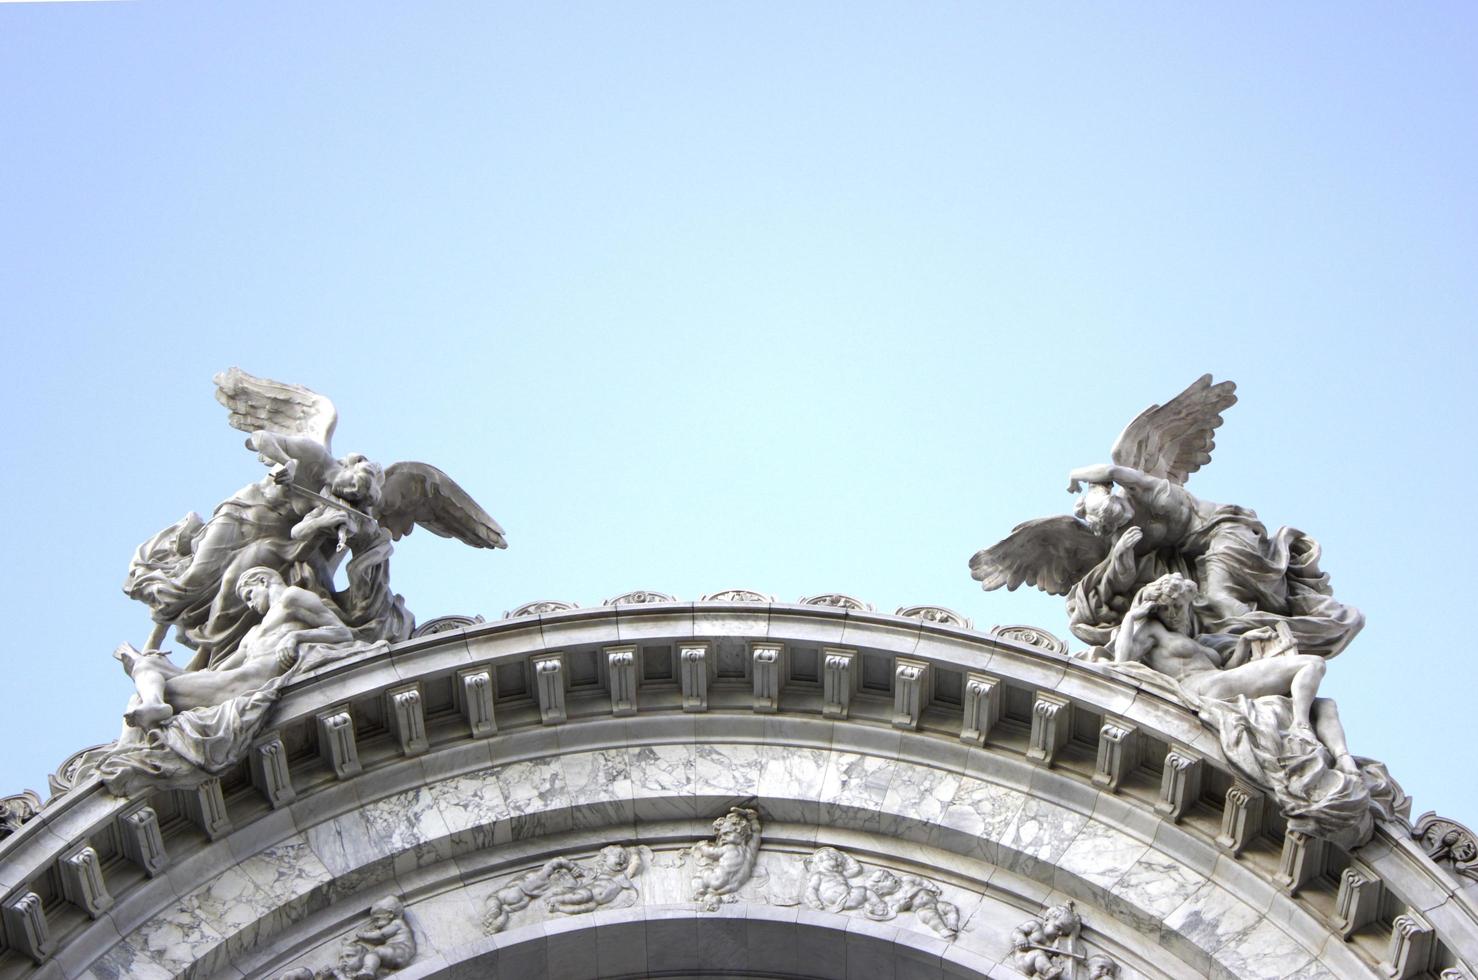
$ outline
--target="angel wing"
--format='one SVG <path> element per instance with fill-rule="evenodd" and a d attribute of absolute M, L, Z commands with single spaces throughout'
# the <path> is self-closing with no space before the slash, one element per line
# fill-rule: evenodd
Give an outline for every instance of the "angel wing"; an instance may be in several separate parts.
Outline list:
<path fill-rule="evenodd" d="M 390 531 L 395 541 L 409 534 L 417 524 L 443 537 L 451 537 L 477 548 L 506 548 L 507 544 L 502 528 L 449 476 L 434 466 L 418 462 L 398 462 L 386 467 L 378 518 L 381 524 Z"/>
<path fill-rule="evenodd" d="M 1109 554 L 1110 546 L 1107 540 L 1093 533 L 1083 521 L 1071 516 L 1063 515 L 1024 522 L 1016 527 L 1005 539 L 973 556 L 970 562 L 972 577 L 981 582 L 984 590 L 991 591 L 1005 586 L 1010 592 L 1025 583 L 1054 595 L 1066 595 L 1073 586 Z"/>
<path fill-rule="evenodd" d="M 331 437 L 337 420 L 336 408 L 329 399 L 305 387 L 256 377 L 234 367 L 214 377 L 217 400 L 229 410 L 229 425 L 247 433 L 263 429 L 279 434 L 312 437 L 329 450 Z"/>
<path fill-rule="evenodd" d="M 1214 444 L 1214 433 L 1223 421 L 1220 413 L 1236 403 L 1235 384 L 1229 381 L 1213 384 L 1210 373 L 1201 377 L 1165 405 L 1153 405 L 1142 412 L 1125 428 L 1116 441 L 1111 453 L 1114 463 L 1183 485 L 1191 474 L 1210 461 Z"/>

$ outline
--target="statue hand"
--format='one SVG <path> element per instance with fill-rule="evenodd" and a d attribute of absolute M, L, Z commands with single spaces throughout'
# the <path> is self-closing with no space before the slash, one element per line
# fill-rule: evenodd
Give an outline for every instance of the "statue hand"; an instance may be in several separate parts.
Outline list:
<path fill-rule="evenodd" d="M 287 643 L 278 648 L 276 656 L 279 669 L 284 672 L 292 668 L 299 658 L 299 654 L 296 643 Z"/>
<path fill-rule="evenodd" d="M 1131 525 L 1124 529 L 1113 545 L 1113 549 L 1116 554 L 1132 551 L 1144 537 L 1144 531 L 1137 526 Z"/>
<path fill-rule="evenodd" d="M 1070 477 L 1070 479 L 1067 490 L 1070 494 L 1076 494 L 1080 493 L 1082 484 L 1078 479 Z"/>

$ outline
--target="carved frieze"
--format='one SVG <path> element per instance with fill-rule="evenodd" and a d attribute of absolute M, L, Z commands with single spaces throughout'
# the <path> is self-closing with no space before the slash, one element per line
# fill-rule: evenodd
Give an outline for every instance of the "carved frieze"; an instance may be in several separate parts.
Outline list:
<path fill-rule="evenodd" d="M 1083 922 L 1072 901 L 1047 909 L 1042 916 L 1027 920 L 1013 930 L 1011 940 L 1012 946 L 1010 966 L 1032 980 L 1112 980 L 1120 975 L 1117 961 L 1101 954 L 1089 954 L 1081 938 Z"/>
<path fill-rule="evenodd" d="M 751 879 L 761 842 L 761 822 L 757 810 L 732 806 L 728 812 L 713 822 L 714 836 L 712 840 L 699 842 L 688 849 L 685 855 L 691 869 L 691 898 L 711 911 L 717 909 L 721 903 L 734 901 L 738 892 Z"/>
<path fill-rule="evenodd" d="M 912 913 L 918 921 L 944 939 L 953 940 L 960 930 L 960 912 L 957 906 L 943 899 L 941 886 L 926 879 L 881 868 L 868 871 L 852 856 L 836 848 L 827 846 L 816 849 L 803 863 L 807 874 L 802 899 L 812 909 L 833 912 L 858 911 L 876 921 L 892 920 L 902 913 Z"/>
<path fill-rule="evenodd" d="M 639 896 L 636 879 L 652 861 L 651 849 L 645 846 L 609 845 L 594 857 L 582 862 L 563 857 L 551 859 L 538 868 L 497 887 L 483 902 L 483 930 L 490 935 L 506 929 L 514 914 L 539 902 L 551 912 L 564 915 L 580 914 L 607 907 L 616 908 L 632 904 Z"/>
<path fill-rule="evenodd" d="M 279 980 L 380 980 L 410 965 L 416 957 L 417 946 L 413 930 L 407 921 L 404 906 L 400 899 L 390 896 L 375 902 L 369 909 L 369 920 L 340 942 L 336 964 L 315 970 L 308 968 L 298 968 L 281 974 Z"/>

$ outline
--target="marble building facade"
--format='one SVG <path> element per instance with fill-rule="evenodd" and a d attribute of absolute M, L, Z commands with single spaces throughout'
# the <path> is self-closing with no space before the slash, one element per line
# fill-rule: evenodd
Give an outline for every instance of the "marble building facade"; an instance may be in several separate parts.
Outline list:
<path fill-rule="evenodd" d="M 202 783 L 117 796 L 70 764 L 53 777 L 56 795 L 0 843 L 5 941 L 0 977 L 79 980 L 364 976 L 432 978 L 759 977 L 812 978 L 1142 977 L 1471 978 L 1478 944 L 1478 882 L 1462 867 L 1462 839 L 1415 835 L 1407 814 L 1378 824 L 1370 841 L 1350 851 L 1291 831 L 1260 790 L 1238 779 L 1202 720 L 1149 687 L 1078 657 L 1043 630 L 977 630 L 951 611 L 919 606 L 884 615 L 842 595 L 788 603 L 737 590 L 689 603 L 645 591 L 593 608 L 537 602 L 495 622 L 453 619 L 424 624 L 410 640 L 362 652 L 295 678 L 244 760 Z M 367 972 L 352 959 L 374 946 L 372 921 L 405 927 L 410 955 Z"/>

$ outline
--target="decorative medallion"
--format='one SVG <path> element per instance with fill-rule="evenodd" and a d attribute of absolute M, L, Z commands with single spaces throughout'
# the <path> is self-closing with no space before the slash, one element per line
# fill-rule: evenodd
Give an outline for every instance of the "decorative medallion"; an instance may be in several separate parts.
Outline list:
<path fill-rule="evenodd" d="M 752 590 L 738 589 L 731 589 L 713 593 L 702 596 L 700 601 L 772 603 L 776 601 L 774 596 L 761 593 Z"/>
<path fill-rule="evenodd" d="M 808 597 L 804 597 L 799 600 L 800 605 L 829 606 L 858 611 L 873 611 L 874 607 L 870 604 L 854 597 L 841 594 L 832 593 Z"/>
<path fill-rule="evenodd" d="M 638 590 L 622 594 L 606 600 L 602 605 L 607 606 L 672 602 L 680 601 L 674 596 L 658 592 Z"/>
<path fill-rule="evenodd" d="M 1068 649 L 1067 644 L 1053 634 L 1037 627 L 1018 625 L 996 626 L 989 631 L 989 635 L 1005 640 L 1021 643 L 1040 648 L 1059 655 L 1067 655 Z"/>
<path fill-rule="evenodd" d="M 972 628 L 972 621 L 958 613 L 943 607 L 924 605 L 899 608 L 894 615 L 906 618 L 920 619 L 924 621 L 946 625 L 957 626 L 967 629 Z"/>
<path fill-rule="evenodd" d="M 481 615 L 473 616 L 448 615 L 433 619 L 423 624 L 418 625 L 412 633 L 413 638 L 453 631 L 484 623 L 485 619 Z"/>
<path fill-rule="evenodd" d="M 102 751 L 109 748 L 113 743 L 101 743 L 78 751 L 64 761 L 55 772 L 48 776 L 48 783 L 51 794 L 55 796 L 68 792 L 96 771 L 96 759 Z"/>
<path fill-rule="evenodd" d="M 0 798 L 0 840 L 18 831 L 24 823 L 34 817 L 40 811 L 42 803 L 38 794 L 33 791 L 26 790 L 18 794 Z"/>
<path fill-rule="evenodd" d="M 555 613 L 579 608 L 576 603 L 554 600 L 541 600 L 524 604 L 509 612 L 505 612 L 503 619 L 519 618 L 525 616 Z"/>
<path fill-rule="evenodd" d="M 1427 855 L 1437 862 L 1449 864 L 1455 873 L 1478 881 L 1478 837 L 1465 826 L 1449 819 L 1438 816 L 1434 811 L 1429 811 L 1417 821 L 1413 830 L 1413 836 L 1420 844 Z"/>

